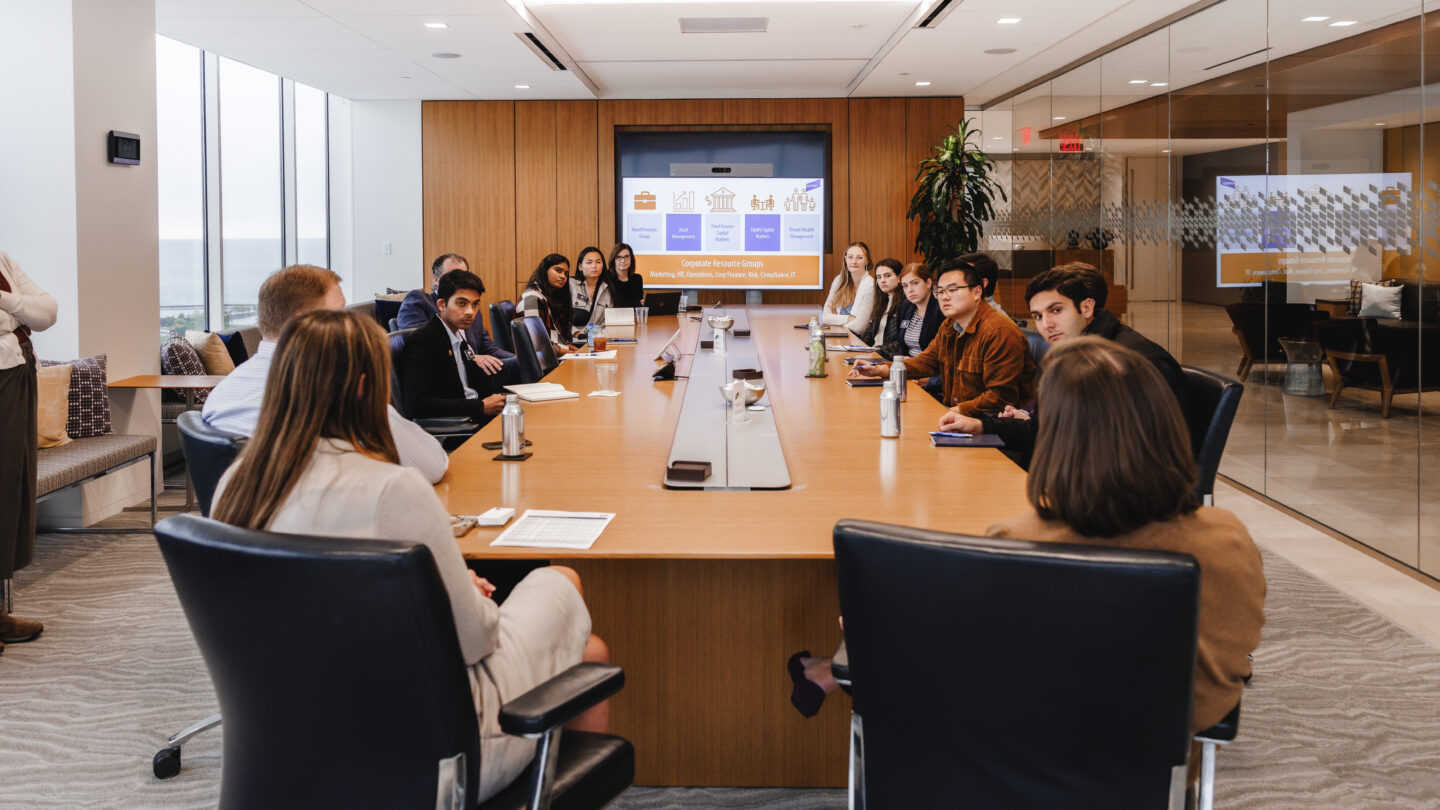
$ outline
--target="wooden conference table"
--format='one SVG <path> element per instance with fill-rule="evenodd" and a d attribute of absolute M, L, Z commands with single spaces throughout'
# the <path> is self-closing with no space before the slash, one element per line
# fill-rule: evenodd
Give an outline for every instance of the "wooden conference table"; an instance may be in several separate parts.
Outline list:
<path fill-rule="evenodd" d="M 596 387 L 595 360 L 566 360 L 546 378 L 582 395 L 579 399 L 526 404 L 526 431 L 534 456 L 523 462 L 496 461 L 479 443 L 501 438 L 498 418 L 452 454 L 448 473 L 435 489 L 452 514 L 476 514 L 495 506 L 617 513 L 593 548 L 581 552 L 490 547 L 501 528 L 477 528 L 458 541 L 468 558 L 545 558 L 573 566 L 582 578 L 595 632 L 609 643 L 613 662 L 626 669 L 627 688 L 611 701 L 612 729 L 635 743 L 638 785 L 842 786 L 846 783 L 849 700 L 842 694 L 831 696 L 818 716 L 806 721 L 789 704 L 788 656 L 802 648 L 827 656 L 841 639 L 831 532 L 837 519 L 854 518 L 977 534 L 990 524 L 1026 510 L 1023 473 L 996 449 L 932 447 L 927 436 L 945 409 L 913 384 L 902 408 L 902 437 L 881 438 L 877 388 L 848 389 L 841 352 L 830 353 L 828 378 L 808 379 L 807 333 L 793 327 L 814 313 L 813 307 L 747 307 L 763 371 L 792 482 L 786 490 L 724 491 L 668 490 L 661 485 L 686 382 L 653 382 L 654 357 L 677 327 L 677 317 L 654 318 L 633 330 L 639 343 L 618 346 L 618 398 L 586 397 Z M 700 325 L 682 315 L 682 350 L 693 352 Z M 683 376 L 689 357 L 677 363 Z"/>

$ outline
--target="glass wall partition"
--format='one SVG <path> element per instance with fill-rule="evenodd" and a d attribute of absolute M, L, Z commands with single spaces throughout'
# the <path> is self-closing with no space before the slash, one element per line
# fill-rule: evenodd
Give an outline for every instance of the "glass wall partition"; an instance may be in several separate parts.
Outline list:
<path fill-rule="evenodd" d="M 980 120 L 1010 199 L 987 229 L 986 247 L 1012 274 L 1004 302 L 1013 315 L 1028 315 L 1020 290 L 1038 270 L 1073 259 L 1096 265 L 1111 279 L 1109 308 L 1186 364 L 1244 380 L 1245 392 L 1220 466 L 1222 474 L 1410 566 L 1440 576 L 1440 501 L 1429 482 L 1440 455 L 1436 431 L 1440 384 L 1440 296 L 1436 285 L 1440 191 L 1440 104 L 1426 90 L 1440 75 L 1440 2 L 1376 0 L 1362 4 L 1308 0 L 1225 0 L 982 111 Z"/>
<path fill-rule="evenodd" d="M 199 49 L 162 37 L 157 37 L 157 178 L 159 193 L 159 262 L 161 329 L 166 330 L 206 329 L 205 207 L 202 56 Z"/>

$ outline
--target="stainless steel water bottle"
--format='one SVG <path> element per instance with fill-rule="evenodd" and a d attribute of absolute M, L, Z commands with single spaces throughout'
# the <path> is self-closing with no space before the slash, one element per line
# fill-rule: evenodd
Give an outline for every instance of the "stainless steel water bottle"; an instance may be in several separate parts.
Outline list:
<path fill-rule="evenodd" d="M 893 359 L 890 371 L 890 381 L 893 383 L 899 402 L 906 402 L 906 385 L 907 379 L 903 356 L 897 354 Z"/>
<path fill-rule="evenodd" d="M 893 381 L 887 380 L 884 385 L 880 398 L 881 414 L 881 436 L 893 438 L 899 436 L 901 427 L 900 416 L 900 403 Z"/>
<path fill-rule="evenodd" d="M 502 455 L 515 457 L 523 454 L 524 439 L 523 432 L 523 412 L 517 395 L 509 394 L 506 398 L 505 405 L 501 413 L 502 429 Z"/>

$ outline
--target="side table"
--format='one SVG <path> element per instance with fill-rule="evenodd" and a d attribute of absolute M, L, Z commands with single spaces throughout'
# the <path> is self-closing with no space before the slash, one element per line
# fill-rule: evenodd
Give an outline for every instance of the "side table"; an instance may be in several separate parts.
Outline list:
<path fill-rule="evenodd" d="M 225 379 L 225 375 L 160 375 L 139 375 L 108 383 L 110 389 L 146 389 L 177 390 L 182 392 L 185 399 L 185 411 L 194 410 L 196 405 L 195 400 L 196 391 L 212 389 Z M 194 508 L 194 492 L 187 468 L 185 487 L 186 491 L 186 499 L 184 511 L 189 512 Z M 174 424 L 174 419 L 162 419 L 162 424 Z"/>

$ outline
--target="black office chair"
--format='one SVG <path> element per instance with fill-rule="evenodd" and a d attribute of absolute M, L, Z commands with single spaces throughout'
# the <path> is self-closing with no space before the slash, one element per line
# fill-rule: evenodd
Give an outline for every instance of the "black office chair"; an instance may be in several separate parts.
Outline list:
<path fill-rule="evenodd" d="M 1182 366 L 1186 392 L 1186 416 L 1199 475 L 1195 491 L 1196 496 L 1205 506 L 1213 503 L 1213 490 L 1218 468 L 1243 391 L 1243 384 L 1220 374 L 1189 366 Z"/>
<path fill-rule="evenodd" d="M 847 520 L 834 527 L 834 547 L 848 658 L 841 670 L 852 691 L 852 794 L 856 807 L 975 807 L 1017 810 L 1065 807 L 1164 808 L 1186 790 L 1198 617 L 1199 571 L 1193 557 L 1174 553 L 971 537 Z"/>
<path fill-rule="evenodd" d="M 479 730 L 470 686 L 446 592 L 428 548 L 409 542 L 311 537 L 245 530 L 194 516 L 178 516 L 156 526 L 158 542 L 225 716 L 220 808 L 310 808 L 473 807 L 480 765 Z M 619 667 L 581 663 L 503 706 L 498 721 L 505 732 L 538 739 L 536 766 L 479 808 L 555 807 L 602 808 L 633 781 L 634 752 L 627 740 L 607 735 L 560 731 L 562 725 L 620 690 L 625 677 Z M 264 598 L 255 599 L 256 583 L 264 583 Z M 257 627 L 284 628 L 284 632 L 256 632 Z"/>
<path fill-rule="evenodd" d="M 214 429 L 203 422 L 201 411 L 186 411 L 177 416 L 176 423 L 188 474 L 193 484 L 196 498 L 202 515 L 209 517 L 213 497 L 220 478 L 242 449 L 248 437 Z"/>
<path fill-rule="evenodd" d="M 480 428 L 479 424 L 467 417 L 443 417 L 413 418 L 404 409 L 402 356 L 405 340 L 415 329 L 391 331 L 387 336 L 391 357 L 391 381 L 390 404 L 401 414 L 441 441 L 447 451 L 451 451 Z"/>
<path fill-rule="evenodd" d="M 389 332 L 394 332 L 399 330 L 398 317 L 393 317 L 389 319 L 387 328 Z"/>
<path fill-rule="evenodd" d="M 510 324 L 515 318 L 516 309 L 513 301 L 504 300 L 492 303 L 489 307 L 492 338 L 505 350 L 515 354 L 515 349 Z"/>
<path fill-rule="evenodd" d="M 521 380 L 523 384 L 538 382 L 558 366 L 559 362 L 550 339 L 549 332 L 540 318 L 531 316 L 511 321 L 510 327 L 514 342 Z"/>

